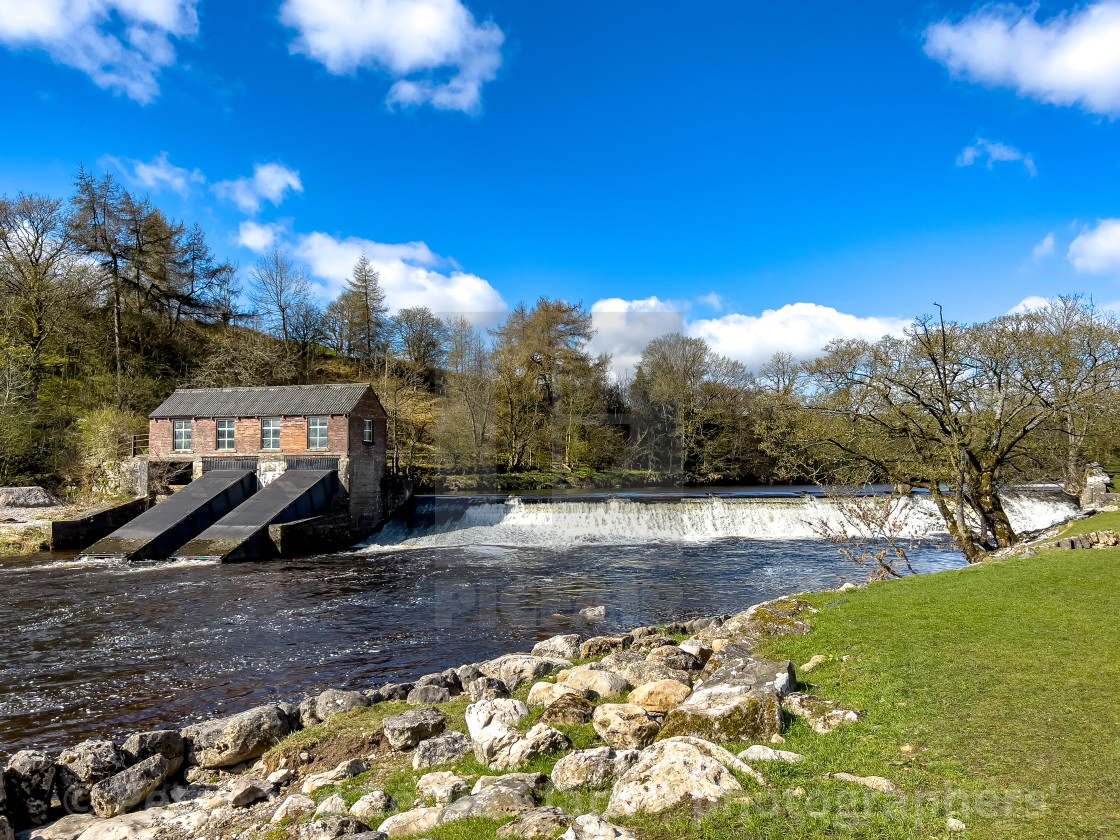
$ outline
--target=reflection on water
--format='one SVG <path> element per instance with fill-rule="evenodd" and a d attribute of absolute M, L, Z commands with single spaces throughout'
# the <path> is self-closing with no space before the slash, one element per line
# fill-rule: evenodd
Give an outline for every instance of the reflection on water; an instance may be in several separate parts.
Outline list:
<path fill-rule="evenodd" d="M 654 622 L 741 610 L 754 602 L 785 593 L 830 587 L 859 574 L 830 547 L 818 541 L 725 539 L 705 543 L 651 542 L 627 546 L 502 547 L 476 545 L 354 552 L 290 561 L 224 566 L 193 562 L 122 565 L 54 555 L 3 561 L 0 597 L 0 754 L 31 746 L 54 750 L 94 735 L 120 736 L 144 728 L 180 725 L 199 716 L 230 712 L 330 686 L 364 688 L 530 647 L 537 640 L 562 632 L 602 632 Z M 951 550 L 924 549 L 916 557 L 920 572 L 961 566 L 962 562 Z M 612 607 L 606 622 L 590 626 L 577 616 L 579 608 L 601 602 Z"/>

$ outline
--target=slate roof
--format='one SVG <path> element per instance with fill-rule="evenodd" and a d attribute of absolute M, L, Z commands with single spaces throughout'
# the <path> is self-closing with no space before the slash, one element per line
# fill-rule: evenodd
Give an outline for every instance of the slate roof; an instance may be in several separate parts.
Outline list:
<path fill-rule="evenodd" d="M 351 413 L 364 394 L 372 388 L 367 384 L 337 384 L 333 385 L 316 385 L 204 389 L 178 389 L 149 415 L 150 419 L 198 417 L 269 417 L 327 415 L 345 415 Z"/>

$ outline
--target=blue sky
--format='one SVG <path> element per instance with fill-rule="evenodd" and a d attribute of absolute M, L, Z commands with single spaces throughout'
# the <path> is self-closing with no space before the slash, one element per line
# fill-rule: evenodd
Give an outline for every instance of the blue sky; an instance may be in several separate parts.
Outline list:
<path fill-rule="evenodd" d="M 269 243 L 289 248 L 329 298 L 363 249 L 381 269 L 392 305 L 493 312 L 543 294 L 581 301 L 599 311 L 600 347 L 624 360 L 664 327 L 679 327 L 752 364 L 782 347 L 807 356 L 831 336 L 875 336 L 940 302 L 951 317 L 972 321 L 1000 314 L 1033 297 L 1084 291 L 1106 305 L 1120 300 L 1120 0 L 1027 7 L 935 3 L 789 4 L 614 2 L 547 4 L 485 0 L 240 0 L 0 0 L 0 72 L 9 83 L 0 151 L 0 191 L 66 194 L 79 163 L 110 172 L 178 217 L 202 223 L 217 251 L 248 267 Z"/>

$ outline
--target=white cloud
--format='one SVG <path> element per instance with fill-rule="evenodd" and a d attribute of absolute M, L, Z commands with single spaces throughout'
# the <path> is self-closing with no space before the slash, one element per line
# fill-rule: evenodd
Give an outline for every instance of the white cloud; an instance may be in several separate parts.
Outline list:
<path fill-rule="evenodd" d="M 606 353 L 612 357 L 612 368 L 617 371 L 635 368 L 646 345 L 655 338 L 666 334 L 685 331 L 684 307 L 674 301 L 663 301 L 655 296 L 641 300 L 626 300 L 615 298 L 599 300 L 591 306 L 592 320 L 596 333 L 589 345 L 589 350 L 594 354 Z"/>
<path fill-rule="evenodd" d="M 9 48 L 44 50 L 56 62 L 85 72 L 99 87 L 125 95 L 142 104 L 152 101 L 159 93 L 157 77 L 161 69 L 175 63 L 175 53 L 172 38 L 192 38 L 198 31 L 197 0 L 0 0 L 0 42 Z"/>
<path fill-rule="evenodd" d="M 1050 232 L 1040 242 L 1036 244 L 1032 250 L 1032 258 L 1036 261 L 1041 261 L 1054 255 L 1056 251 L 1054 233 Z"/>
<path fill-rule="evenodd" d="M 283 201 L 288 191 L 303 192 L 303 186 L 298 172 L 278 163 L 255 164 L 252 176 L 215 183 L 213 190 L 220 197 L 234 201 L 241 210 L 248 214 L 256 214 L 265 199 L 277 206 Z"/>
<path fill-rule="evenodd" d="M 1022 314 L 1043 309 L 1049 308 L 1050 303 L 1046 298 L 1039 296 L 1029 296 L 1007 312 L 1009 315 Z"/>
<path fill-rule="evenodd" d="M 269 223 L 262 224 L 249 220 L 241 222 L 239 228 L 238 244 L 258 254 L 263 254 L 276 244 L 281 229 L 280 225 Z"/>
<path fill-rule="evenodd" d="M 1120 218 L 1100 219 L 1095 227 L 1084 232 L 1074 239 L 1068 250 L 1067 257 L 1078 271 L 1093 274 L 1120 274 Z"/>
<path fill-rule="evenodd" d="M 981 138 L 962 150 L 957 159 L 956 163 L 958 167 L 970 166 L 979 160 L 986 160 L 987 170 L 993 170 L 995 162 L 1008 162 L 1021 161 L 1032 178 L 1038 175 L 1032 154 L 1025 154 L 1018 149 L 1000 142 L 994 142 Z"/>
<path fill-rule="evenodd" d="M 778 351 L 787 351 L 799 359 L 812 358 L 832 339 L 857 339 L 876 340 L 887 334 L 897 334 L 911 321 L 888 317 L 861 317 L 840 312 L 834 308 L 812 303 L 801 302 L 786 305 L 776 310 L 766 310 L 759 316 L 731 313 L 717 319 L 698 320 L 688 325 L 688 334 L 705 339 L 714 351 L 742 362 L 755 369 Z"/>
<path fill-rule="evenodd" d="M 108 155 L 102 157 L 99 162 L 103 168 L 113 167 L 120 171 L 131 184 L 156 191 L 166 188 L 184 196 L 188 194 L 194 184 L 205 183 L 205 177 L 199 169 L 190 170 L 170 164 L 168 153 L 164 151 L 147 163 L 129 158 L 119 158 Z"/>
<path fill-rule="evenodd" d="M 724 302 L 722 296 L 715 292 L 711 292 L 696 299 L 697 303 L 708 307 L 716 311 L 722 311 L 724 307 Z"/>
<path fill-rule="evenodd" d="M 982 84 L 1014 88 L 1019 95 L 1047 103 L 1065 106 L 1077 105 L 1090 112 L 1113 116 L 1120 112 L 1120 0 L 1099 0 L 1040 22 L 1035 19 L 1038 3 L 1022 8 L 1012 4 L 989 4 L 955 22 L 946 19 L 931 25 L 924 31 L 926 55 L 946 65 L 953 74 Z"/>
<path fill-rule="evenodd" d="M 487 281 L 473 274 L 447 268 L 451 263 L 434 254 L 423 242 L 388 244 L 352 237 L 340 239 L 320 231 L 298 237 L 294 254 L 308 265 L 313 276 L 323 281 L 328 294 L 333 297 L 343 290 L 357 260 L 364 253 L 379 273 L 387 304 L 392 311 L 415 306 L 427 306 L 438 314 L 462 314 L 479 324 L 494 323 L 508 310 L 506 302 Z"/>
<path fill-rule="evenodd" d="M 479 109 L 482 85 L 494 79 L 502 60 L 500 49 L 505 37 L 500 28 L 490 20 L 479 24 L 461 0 L 283 0 L 280 21 L 299 32 L 290 49 L 322 63 L 334 75 L 353 74 L 361 67 L 375 67 L 396 80 L 388 94 L 387 103 L 408 106 L 428 103 L 439 109 L 472 112 Z"/>

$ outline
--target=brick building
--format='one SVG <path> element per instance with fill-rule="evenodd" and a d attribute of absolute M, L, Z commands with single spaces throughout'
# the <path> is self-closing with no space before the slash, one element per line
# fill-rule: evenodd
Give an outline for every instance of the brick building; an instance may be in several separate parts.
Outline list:
<path fill-rule="evenodd" d="M 338 472 L 340 489 L 336 507 L 349 509 L 352 525 L 361 531 L 380 524 L 385 513 L 384 484 L 386 468 L 386 413 L 369 384 L 343 384 L 211 389 L 178 389 L 149 416 L 149 464 L 190 465 L 194 477 L 218 468 L 253 469 L 264 486 L 288 469 L 332 469 Z"/>

